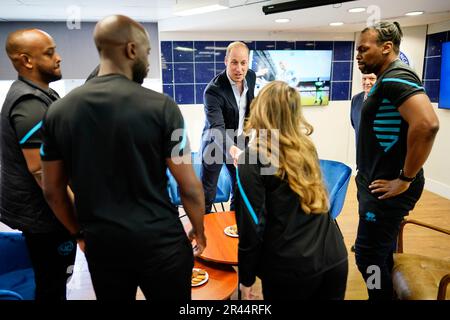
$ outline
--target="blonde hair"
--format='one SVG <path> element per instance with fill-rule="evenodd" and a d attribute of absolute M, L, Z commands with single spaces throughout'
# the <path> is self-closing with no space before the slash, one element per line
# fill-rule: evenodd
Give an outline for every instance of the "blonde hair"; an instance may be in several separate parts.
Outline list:
<path fill-rule="evenodd" d="M 313 128 L 304 118 L 301 111 L 301 102 L 299 93 L 285 82 L 279 81 L 273 81 L 263 88 L 251 104 L 249 117 L 245 127 L 245 132 L 255 131 L 255 137 L 248 146 L 260 154 L 261 149 L 265 151 L 272 160 L 277 157 L 277 161 L 271 161 L 272 166 L 276 163 L 275 167 L 276 171 L 275 175 L 282 179 L 287 181 L 291 189 L 299 196 L 302 210 L 307 214 L 316 214 L 327 213 L 329 209 L 327 190 L 323 182 L 317 152 L 309 136 L 313 132 Z M 278 146 L 269 141 L 275 134 L 278 139 Z M 265 128 L 268 132 L 267 138 L 258 132 Z"/>

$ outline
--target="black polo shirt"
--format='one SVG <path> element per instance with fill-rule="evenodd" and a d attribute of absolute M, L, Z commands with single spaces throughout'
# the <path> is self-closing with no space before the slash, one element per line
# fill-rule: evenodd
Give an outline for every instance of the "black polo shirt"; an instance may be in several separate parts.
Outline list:
<path fill-rule="evenodd" d="M 40 148 L 42 143 L 40 131 L 40 128 L 42 124 L 42 119 L 47 109 L 45 103 L 33 97 L 29 97 L 18 103 L 11 112 L 11 122 L 15 131 L 21 148 Z"/>
<path fill-rule="evenodd" d="M 398 109 L 408 98 L 416 94 L 424 94 L 424 89 L 418 76 L 411 68 L 399 60 L 395 60 L 380 76 L 370 92 L 361 110 L 361 120 L 358 139 L 357 158 L 358 173 L 369 183 L 377 179 L 396 179 L 404 165 L 407 149 L 407 138 L 408 124 L 401 116 Z"/>
<path fill-rule="evenodd" d="M 12 109 L 10 115 L 11 123 L 15 131 L 21 148 L 41 148 L 42 141 L 40 129 L 42 125 L 42 120 L 48 107 L 43 101 L 31 95 L 26 95 L 20 99 Z M 19 76 L 20 80 L 41 91 L 52 100 L 55 101 L 60 98 L 59 96 L 55 91 L 50 88 L 46 90 L 40 87 L 29 80 Z"/>
<path fill-rule="evenodd" d="M 167 192 L 166 159 L 171 157 L 173 151 L 175 155 L 182 149 L 188 152 L 183 118 L 179 109 L 175 102 L 166 96 L 145 88 L 122 75 L 112 74 L 93 78 L 81 87 L 77 88 L 49 108 L 43 123 L 43 138 L 44 142 L 41 156 L 43 161 L 62 160 L 70 178 L 75 196 L 75 204 L 80 224 L 87 234 L 94 234 L 135 244 L 151 249 L 175 244 L 186 235 L 178 217 L 178 211 L 171 203 Z M 179 134 L 171 137 L 177 128 Z"/>

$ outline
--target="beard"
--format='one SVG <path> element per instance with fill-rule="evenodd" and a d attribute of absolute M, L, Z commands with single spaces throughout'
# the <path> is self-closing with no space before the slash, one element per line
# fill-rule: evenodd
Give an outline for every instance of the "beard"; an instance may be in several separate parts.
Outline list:
<path fill-rule="evenodd" d="M 373 72 L 371 72 L 372 66 L 369 65 L 369 66 L 366 64 L 361 64 L 363 65 L 358 65 L 358 67 L 362 74 L 368 74 Z"/>
<path fill-rule="evenodd" d="M 365 64 L 365 62 L 362 66 L 358 66 L 358 67 L 362 74 L 369 74 L 373 73 L 373 74 L 377 75 L 383 64 L 382 62 L 375 62 L 377 63 Z"/>
<path fill-rule="evenodd" d="M 137 60 L 133 66 L 132 69 L 132 80 L 137 83 L 142 84 L 144 80 L 147 75 L 148 71 L 147 70 L 147 65 L 141 60 Z"/>
<path fill-rule="evenodd" d="M 62 77 L 62 75 L 60 71 L 57 71 L 57 69 L 47 70 L 43 69 L 39 69 L 39 71 L 43 79 L 46 83 L 49 83 L 60 80 Z"/>

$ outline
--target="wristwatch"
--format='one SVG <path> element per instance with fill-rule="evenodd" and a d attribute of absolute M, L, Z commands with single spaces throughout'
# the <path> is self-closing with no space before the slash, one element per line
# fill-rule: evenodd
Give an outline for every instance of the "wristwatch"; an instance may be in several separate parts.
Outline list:
<path fill-rule="evenodd" d="M 411 182 L 415 180 L 416 177 L 415 176 L 413 177 L 408 177 L 404 175 L 404 173 L 403 169 L 401 169 L 399 174 L 398 179 L 402 180 L 403 181 Z"/>

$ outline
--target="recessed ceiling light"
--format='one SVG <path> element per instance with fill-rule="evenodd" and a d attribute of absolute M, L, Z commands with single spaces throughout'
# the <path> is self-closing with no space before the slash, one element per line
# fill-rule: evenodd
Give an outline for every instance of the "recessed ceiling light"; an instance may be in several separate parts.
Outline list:
<path fill-rule="evenodd" d="M 280 19 L 276 19 L 275 22 L 278 23 L 286 23 L 290 22 L 290 19 L 286 18 L 278 18 Z"/>
<path fill-rule="evenodd" d="M 347 11 L 351 13 L 356 13 L 365 12 L 366 10 L 366 8 L 362 7 L 355 7 L 357 8 L 352 8 Z"/>
<path fill-rule="evenodd" d="M 332 26 L 341 26 L 345 23 L 341 22 L 333 22 L 328 25 Z"/>
<path fill-rule="evenodd" d="M 404 15 L 408 16 L 416 16 L 421 15 L 425 12 L 423 11 L 412 11 L 414 12 L 409 12 Z"/>

